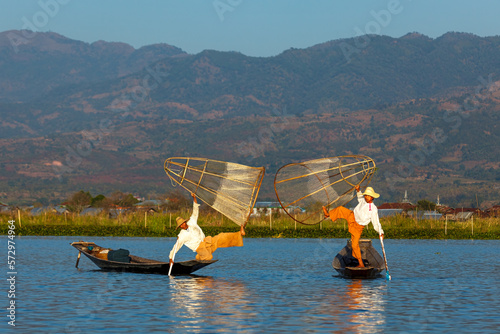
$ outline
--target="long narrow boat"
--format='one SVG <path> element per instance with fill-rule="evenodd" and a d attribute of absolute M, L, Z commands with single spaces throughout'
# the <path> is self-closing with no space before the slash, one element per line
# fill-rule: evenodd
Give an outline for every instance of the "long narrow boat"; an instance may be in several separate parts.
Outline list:
<path fill-rule="evenodd" d="M 381 277 L 381 273 L 385 268 L 385 264 L 382 257 L 372 245 L 372 241 L 369 239 L 361 239 L 359 243 L 361 251 L 363 262 L 365 265 L 364 269 L 356 267 L 359 261 L 352 256 L 352 248 L 350 239 L 347 241 L 347 245 L 336 255 L 332 263 L 333 268 L 338 272 L 341 277 L 348 278 L 372 278 Z"/>
<path fill-rule="evenodd" d="M 161 274 L 168 275 L 170 266 L 168 262 L 163 262 L 130 255 L 128 251 L 123 249 L 114 250 L 107 248 L 101 247 L 92 242 L 86 242 L 81 241 L 70 243 L 74 247 L 79 251 L 78 259 L 76 265 L 78 267 L 79 260 L 82 253 L 101 269 L 107 271 L 118 271 L 153 274 Z M 182 275 L 189 275 L 196 271 L 219 260 L 204 261 L 190 260 L 191 261 L 178 262 L 174 263 L 172 267 L 171 275 L 175 276 Z"/>

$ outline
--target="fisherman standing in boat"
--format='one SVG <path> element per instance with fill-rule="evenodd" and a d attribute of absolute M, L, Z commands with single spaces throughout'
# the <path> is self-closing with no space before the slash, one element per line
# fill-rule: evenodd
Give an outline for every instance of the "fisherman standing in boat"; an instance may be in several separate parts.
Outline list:
<path fill-rule="evenodd" d="M 178 250 L 184 245 L 185 245 L 193 251 L 197 253 L 196 260 L 210 260 L 213 258 L 212 253 L 218 248 L 232 247 L 239 246 L 243 246 L 243 241 L 242 237 L 246 234 L 242 225 L 239 232 L 229 233 L 221 233 L 213 237 L 209 236 L 205 237 L 205 235 L 197 223 L 199 212 L 199 208 L 200 204 L 197 203 L 196 195 L 192 192 L 193 202 L 193 211 L 189 221 L 179 216 L 176 220 L 177 224 L 177 228 L 181 228 L 177 241 L 171 251 L 169 257 L 171 266 L 173 263 L 173 259 Z"/>
<path fill-rule="evenodd" d="M 383 240 L 384 232 L 379 221 L 378 210 L 376 206 L 373 203 L 374 198 L 378 198 L 380 195 L 375 192 L 372 187 L 367 187 L 365 191 L 361 194 L 359 184 L 355 187 L 357 194 L 358 204 L 353 211 L 341 206 L 338 207 L 329 211 L 323 206 L 324 215 L 334 221 L 340 218 L 346 219 L 348 223 L 348 229 L 351 235 L 351 239 L 352 253 L 353 257 L 357 259 L 359 263 L 358 267 L 364 267 L 359 242 L 363 229 L 371 222 L 374 228 Z"/>

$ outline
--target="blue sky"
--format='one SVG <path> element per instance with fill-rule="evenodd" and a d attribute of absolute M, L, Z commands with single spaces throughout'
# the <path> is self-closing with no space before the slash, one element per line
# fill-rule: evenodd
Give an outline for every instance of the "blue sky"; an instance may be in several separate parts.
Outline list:
<path fill-rule="evenodd" d="M 449 31 L 467 32 L 482 36 L 500 35 L 500 1 L 496 0 L 282 0 L 22 0 L 0 0 L 2 10 L 0 14 L 0 31 L 29 28 L 39 31 L 53 31 L 70 38 L 91 43 L 100 40 L 128 43 L 136 48 L 155 43 L 165 43 L 176 46 L 191 54 L 207 49 L 226 51 L 237 51 L 250 56 L 272 56 L 291 48 L 304 48 L 323 42 L 370 33 L 399 37 L 409 32 L 418 32 L 433 38 L 438 37 Z"/>

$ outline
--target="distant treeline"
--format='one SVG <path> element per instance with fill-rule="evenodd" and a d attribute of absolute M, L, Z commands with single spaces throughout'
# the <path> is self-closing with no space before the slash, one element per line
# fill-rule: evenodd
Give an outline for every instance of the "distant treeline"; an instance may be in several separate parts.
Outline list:
<path fill-rule="evenodd" d="M 87 207 L 108 209 L 117 208 L 130 209 L 134 209 L 140 201 L 131 194 L 118 191 L 113 192 L 108 198 L 101 194 L 94 197 L 88 191 L 81 190 L 75 193 L 66 201 L 61 204 L 70 212 L 79 213 Z M 166 194 L 156 201 L 161 203 L 156 205 L 156 208 L 160 208 L 169 211 L 178 211 L 192 207 L 192 200 L 185 197 L 185 193 L 177 189 L 174 191 Z M 436 210 L 436 203 L 433 202 L 426 199 L 423 199 L 418 201 L 415 207 L 419 210 Z M 42 203 L 34 203 L 39 207 L 43 205 Z"/>
<path fill-rule="evenodd" d="M 179 233 L 175 228 L 175 217 L 180 216 L 188 218 L 191 213 L 189 209 L 173 213 L 160 213 L 136 212 L 111 218 L 105 212 L 95 216 L 83 216 L 76 214 L 58 214 L 50 213 L 34 216 L 23 213 L 5 215 L 0 215 L 2 221 L 0 234 L 8 234 L 8 221 L 14 219 L 16 236 L 75 236 L 91 238 L 95 236 L 132 237 L 174 237 Z M 440 220 L 417 220 L 413 218 L 398 215 L 386 218 L 381 218 L 381 223 L 385 232 L 385 237 L 391 239 L 500 239 L 500 218 L 490 218 L 472 219 L 464 222 Z M 346 222 L 342 220 L 332 221 L 326 220 L 316 225 L 302 225 L 294 221 L 287 216 L 278 214 L 259 217 L 251 217 L 246 226 L 247 237 L 272 238 L 350 238 Z M 239 227 L 220 214 L 213 212 L 204 212 L 200 215 L 199 224 L 207 235 L 214 235 L 221 232 L 237 231 Z M 370 224 L 363 233 L 364 238 L 379 238 Z"/>

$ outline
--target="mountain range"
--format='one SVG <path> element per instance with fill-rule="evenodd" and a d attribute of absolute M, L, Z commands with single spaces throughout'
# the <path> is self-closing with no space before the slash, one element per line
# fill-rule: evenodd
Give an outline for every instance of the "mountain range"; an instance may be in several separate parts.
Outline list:
<path fill-rule="evenodd" d="M 399 201 L 407 189 L 410 198 L 435 200 L 439 194 L 441 202 L 454 206 L 481 206 L 498 202 L 500 193 L 499 127 L 500 91 L 500 37 L 481 37 L 464 33 L 448 33 L 435 40 L 415 32 L 399 38 L 366 35 L 362 44 L 356 38 L 330 41 L 304 49 L 291 49 L 273 57 L 249 57 L 239 53 L 208 50 L 192 55 L 168 44 L 156 44 L 136 49 L 126 44 L 100 41 L 90 44 L 70 39 L 55 33 L 36 33 L 24 31 L 0 32 L 0 169 L 0 200 L 7 203 L 57 202 L 82 189 L 95 195 L 119 190 L 155 198 L 173 190 L 163 170 L 163 160 L 173 156 L 196 156 L 266 167 L 266 173 L 259 199 L 274 199 L 273 178 L 278 168 L 287 163 L 332 156 L 355 154 L 368 155 L 377 162 L 378 172 L 371 184 L 383 194 L 382 201 Z"/>

